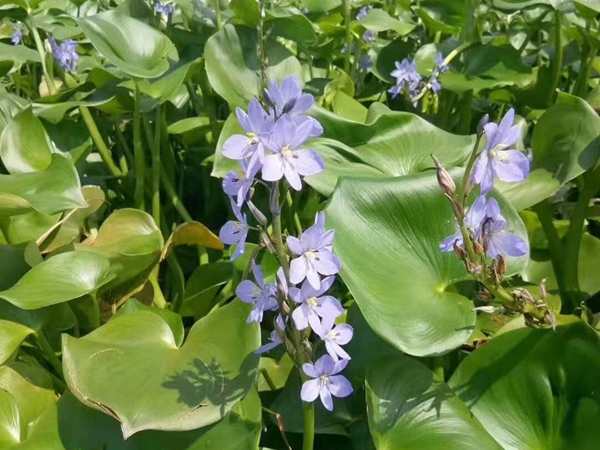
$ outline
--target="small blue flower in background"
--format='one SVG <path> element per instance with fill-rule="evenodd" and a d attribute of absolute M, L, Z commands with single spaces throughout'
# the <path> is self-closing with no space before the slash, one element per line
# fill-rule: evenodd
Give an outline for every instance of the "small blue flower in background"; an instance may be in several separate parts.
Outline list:
<path fill-rule="evenodd" d="M 174 10 L 174 5 L 171 3 L 163 5 L 162 6 L 160 2 L 156 2 L 155 5 L 155 12 L 160 13 L 166 15 L 173 14 Z"/>
<path fill-rule="evenodd" d="M 248 323 L 253 322 L 262 322 L 264 311 L 278 310 L 278 305 L 276 296 L 277 288 L 275 284 L 265 284 L 261 267 L 252 261 L 252 269 L 256 284 L 249 280 L 245 280 L 240 283 L 236 290 L 236 294 L 242 302 L 254 304 L 254 306 L 247 320 Z"/>
<path fill-rule="evenodd" d="M 295 325 L 298 330 L 304 330 L 310 326 L 312 330 L 320 336 L 324 335 L 322 324 L 320 318 L 333 321 L 343 313 L 344 309 L 337 299 L 328 295 L 323 295 L 332 285 L 335 280 L 333 275 L 322 280 L 318 289 L 313 288 L 306 279 L 300 288 L 290 287 L 290 297 L 301 306 L 293 310 L 292 317 Z"/>
<path fill-rule="evenodd" d="M 315 289 L 320 289 L 321 280 L 319 274 L 326 276 L 335 275 L 340 271 L 341 267 L 340 261 L 332 251 L 332 244 L 335 233 L 334 230 L 325 231 L 324 226 L 324 212 L 317 213 L 314 225 L 310 227 L 298 238 L 291 236 L 287 237 L 286 243 L 293 254 L 298 255 L 298 257 L 292 260 L 290 266 L 290 280 L 293 284 L 297 284 L 301 282 L 306 278 L 310 284 Z"/>
<path fill-rule="evenodd" d="M 352 44 L 350 48 L 350 54 L 355 54 L 356 52 L 356 42 L 352 42 Z M 341 54 L 346 54 L 348 51 L 348 44 L 346 41 L 343 46 L 341 52 Z"/>
<path fill-rule="evenodd" d="M 19 28 L 15 28 L 13 31 L 11 39 L 11 43 L 14 45 L 18 45 L 22 40 L 22 32 Z"/>
<path fill-rule="evenodd" d="M 342 375 L 336 375 L 346 367 L 348 363 L 348 359 L 343 359 L 336 362 L 330 355 L 326 354 L 319 358 L 314 365 L 306 363 L 302 367 L 305 374 L 313 379 L 305 382 L 304 381 L 301 391 L 301 397 L 304 402 L 314 402 L 318 396 L 327 410 L 333 411 L 333 401 L 332 396 L 343 398 L 352 394 L 353 389 L 349 381 Z"/>
<path fill-rule="evenodd" d="M 486 194 L 492 189 L 495 176 L 506 182 L 521 182 L 527 178 L 530 168 L 530 164 L 526 155 L 521 152 L 510 148 L 520 139 L 521 129 L 519 125 L 514 125 L 515 110 L 511 108 L 503 118 L 499 125 L 493 122 L 489 122 L 483 127 L 487 139 L 486 146 L 476 161 L 472 178 L 474 183 L 480 185 L 481 193 Z"/>
<path fill-rule="evenodd" d="M 359 71 L 364 72 L 366 72 L 370 70 L 373 65 L 371 59 L 368 54 L 363 54 L 360 59 L 358 65 Z"/>
<path fill-rule="evenodd" d="M 442 88 L 442 87 L 437 78 L 437 74 L 433 74 L 430 78 L 429 80 L 429 84 L 431 87 L 432 91 L 437 95 Z"/>
<path fill-rule="evenodd" d="M 53 37 L 49 37 L 48 42 L 51 48 L 54 57 L 58 63 L 64 70 L 75 71 L 79 56 L 76 51 L 77 42 L 70 39 L 65 40 L 58 45 Z"/>
<path fill-rule="evenodd" d="M 238 162 L 242 170 L 229 172 L 224 178 L 222 185 L 225 193 L 230 196 L 235 196 L 237 200 L 236 205 L 240 208 L 246 200 L 253 183 L 254 179 L 259 168 L 256 164 L 253 169 L 249 171 L 248 168 L 248 163 L 244 160 L 242 160 Z"/>
<path fill-rule="evenodd" d="M 370 44 L 374 41 L 375 37 L 375 33 L 374 32 L 370 30 L 366 30 L 364 34 L 363 35 L 363 39 L 365 43 Z"/>
<path fill-rule="evenodd" d="M 371 9 L 371 6 L 365 6 L 361 8 L 360 9 L 358 13 L 357 12 L 356 18 L 357 20 L 361 20 L 366 17 Z"/>
<path fill-rule="evenodd" d="M 406 58 L 400 62 L 396 61 L 395 63 L 396 69 L 389 74 L 395 78 L 396 78 L 396 85 L 388 91 L 393 94 L 392 97 L 394 98 L 407 87 L 411 96 L 416 96 L 422 79 L 421 75 L 417 72 L 416 61 Z"/>
<path fill-rule="evenodd" d="M 231 260 L 235 260 L 244 253 L 246 240 L 249 229 L 247 222 L 246 214 L 241 212 L 240 208 L 234 200 L 233 197 L 229 197 L 234 214 L 238 220 L 236 221 L 228 221 L 221 229 L 219 233 L 219 237 L 224 244 L 231 245 L 237 244 L 236 252 L 231 256 Z"/>
<path fill-rule="evenodd" d="M 436 71 L 439 73 L 444 73 L 450 70 L 449 66 L 444 64 L 445 59 L 442 53 L 438 52 L 436 55 L 435 59 Z"/>

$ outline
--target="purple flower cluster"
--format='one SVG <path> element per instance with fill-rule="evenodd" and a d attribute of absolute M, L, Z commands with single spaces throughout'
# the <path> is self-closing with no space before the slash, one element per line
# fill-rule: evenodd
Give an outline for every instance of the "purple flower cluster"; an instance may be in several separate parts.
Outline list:
<path fill-rule="evenodd" d="M 48 41 L 54 57 L 58 63 L 64 70 L 73 71 L 75 70 L 79 57 L 78 53 L 76 52 L 77 42 L 71 39 L 65 40 L 58 45 L 53 37 L 49 37 Z"/>
<path fill-rule="evenodd" d="M 259 354 L 265 353 L 285 343 L 289 349 L 290 326 L 301 332 L 311 329 L 322 342 L 327 353 L 313 364 L 305 363 L 301 369 L 312 379 L 304 383 L 301 394 L 303 401 L 313 402 L 318 396 L 329 411 L 333 408 L 332 396 L 345 397 L 352 393 L 352 387 L 346 378 L 338 374 L 347 364 L 350 357 L 342 347 L 352 339 L 353 331 L 351 325 L 334 323 L 344 310 L 338 299 L 327 294 L 341 268 L 340 261 L 333 251 L 334 230 L 326 230 L 324 213 L 318 212 L 314 224 L 297 237 L 286 236 L 287 252 L 290 256 L 289 273 L 279 268 L 276 283 L 266 283 L 260 266 L 251 260 L 254 281 L 244 280 L 237 287 L 236 294 L 243 302 L 253 305 L 247 322 L 263 322 L 266 312 L 278 313 L 268 342 L 255 351 Z M 225 223 L 220 232 L 220 239 L 227 245 L 237 244 L 232 260 L 243 254 L 249 229 L 260 229 L 264 240 L 271 241 L 267 248 L 276 247 L 285 253 L 285 248 L 266 234 L 267 219 L 252 202 L 255 183 L 261 183 L 270 189 L 272 215 L 279 215 L 279 181 L 285 178 L 291 188 L 299 191 L 302 187 L 302 177 L 317 174 L 324 169 L 323 160 L 317 152 L 305 147 L 307 140 L 322 134 L 323 130 L 319 122 L 305 113 L 315 104 L 312 95 L 303 94 L 299 80 L 292 76 L 284 79 L 279 85 L 272 80 L 265 92 L 267 110 L 255 98 L 251 101 L 247 112 L 237 108 L 237 118 L 245 133 L 231 136 L 223 145 L 222 153 L 225 157 L 238 161 L 240 170 L 230 172 L 223 180 L 223 189 L 228 196 L 236 219 Z M 243 210 L 245 205 L 260 224 L 258 228 L 251 227 Z M 300 363 L 312 358 L 312 350 Z M 256 180 L 260 173 L 262 181 Z"/>
<path fill-rule="evenodd" d="M 367 16 L 370 11 L 372 7 L 370 6 L 365 6 L 361 8 L 360 9 L 356 16 L 356 20 L 360 20 L 359 21 L 363 19 Z"/>
<path fill-rule="evenodd" d="M 374 32 L 370 30 L 366 30 L 363 35 L 362 37 L 364 42 L 368 44 L 370 44 L 374 41 L 375 37 L 376 36 Z"/>
<path fill-rule="evenodd" d="M 174 13 L 174 4 L 170 3 L 163 5 L 159 2 L 155 2 L 155 12 L 160 14 L 169 15 Z"/>
<path fill-rule="evenodd" d="M 520 257 L 528 253 L 528 245 L 516 234 L 504 231 L 508 223 L 501 214 L 498 202 L 493 198 L 486 199 L 486 195 L 491 191 L 495 177 L 507 182 L 520 182 L 525 180 L 529 173 L 529 161 L 526 155 L 519 151 L 511 148 L 519 139 L 521 131 L 519 125 L 514 125 L 514 110 L 510 109 L 498 125 L 492 122 L 486 123 L 483 128 L 487 139 L 485 147 L 476 161 L 472 177 L 472 182 L 480 187 L 480 195 L 467 212 L 465 216 L 465 224 L 473 240 L 481 244 L 488 256 L 495 260 L 503 256 Z M 453 251 L 455 246 L 463 247 L 463 236 L 460 231 L 443 240 L 439 247 L 443 251 Z"/>
<path fill-rule="evenodd" d="M 425 86 L 429 86 L 435 95 L 442 89 L 438 79 L 439 75 L 446 72 L 450 69 L 444 62 L 444 58 L 441 52 L 437 52 L 435 59 L 435 65 L 432 73 L 426 85 L 422 77 L 417 70 L 416 61 L 408 58 L 403 59 L 401 62 L 395 62 L 396 69 L 389 74 L 396 79 L 396 85 L 389 89 L 393 99 L 402 92 L 408 93 L 411 98 L 418 97 L 420 90 Z"/>

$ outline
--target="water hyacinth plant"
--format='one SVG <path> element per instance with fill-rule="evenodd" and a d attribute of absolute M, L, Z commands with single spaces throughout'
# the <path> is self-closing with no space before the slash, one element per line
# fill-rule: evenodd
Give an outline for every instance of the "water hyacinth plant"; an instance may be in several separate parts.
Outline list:
<path fill-rule="evenodd" d="M 600 126 L 599 4 L 597 0 L 276 0 L 135 0 L 97 1 L 15 0 L 3 3 L 0 58 L 0 450 L 598 450 L 600 439 Z"/>

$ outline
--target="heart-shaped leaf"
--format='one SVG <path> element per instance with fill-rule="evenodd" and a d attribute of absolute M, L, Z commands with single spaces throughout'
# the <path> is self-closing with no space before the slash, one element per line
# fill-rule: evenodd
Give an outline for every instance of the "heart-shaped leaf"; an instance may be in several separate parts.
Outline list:
<path fill-rule="evenodd" d="M 258 96 L 261 91 L 260 63 L 256 55 L 258 45 L 256 33 L 252 30 L 244 27 L 235 27 L 231 25 L 225 25 L 220 31 L 216 33 L 207 41 L 205 49 L 206 67 L 211 86 L 220 95 L 233 107 L 237 106 L 246 107 L 251 99 Z M 273 40 L 266 40 L 265 45 L 265 51 L 268 62 L 267 73 L 268 78 L 280 81 L 286 76 L 294 74 L 303 80 L 301 66 L 296 58 L 281 44 Z"/>
<path fill-rule="evenodd" d="M 109 62 L 128 75 L 135 78 L 154 78 L 160 76 L 170 68 L 166 56 L 174 51 L 173 43 L 166 36 L 152 27 L 136 19 L 111 10 L 94 15 L 76 19 L 79 25 L 86 36 L 102 56 L 106 58 Z"/>
<path fill-rule="evenodd" d="M 164 246 L 162 259 L 168 254 L 169 254 L 173 247 L 181 245 L 197 245 L 218 250 L 222 250 L 224 246 L 220 239 L 213 232 L 200 222 L 192 221 L 190 222 L 186 222 L 176 227 Z"/>
<path fill-rule="evenodd" d="M 326 210 L 327 226 L 336 230 L 334 248 L 342 263 L 341 275 L 357 302 L 365 318 L 373 330 L 392 345 L 407 353 L 418 356 L 433 355 L 448 352 L 464 343 L 472 331 L 476 320 L 472 302 L 462 295 L 451 290 L 453 284 L 469 278 L 464 266 L 453 253 L 442 253 L 439 249 L 440 241 L 455 232 L 455 222 L 450 205 L 439 188 L 435 173 L 431 172 L 388 180 L 342 179 L 336 189 Z M 497 197 L 511 230 L 527 239 L 524 225 L 512 207 L 502 197 Z M 509 273 L 516 273 L 526 265 L 527 258 L 509 260 Z"/>
<path fill-rule="evenodd" d="M 396 31 L 399 35 L 403 36 L 409 33 L 417 26 L 414 24 L 403 22 L 390 16 L 387 12 L 382 9 L 371 9 L 366 16 L 359 21 L 357 23 L 367 29 L 377 32 L 392 30 Z"/>
<path fill-rule="evenodd" d="M 6 126 L 0 138 L 0 156 L 5 167 L 12 174 L 24 173 L 41 171 L 47 169 L 52 160 L 52 144 L 41 122 L 33 114 L 32 110 L 29 108 L 14 116 Z"/>
<path fill-rule="evenodd" d="M 600 405 L 598 401 L 598 381 L 600 377 L 600 336 L 586 324 L 578 320 L 574 323 L 558 327 L 555 331 L 550 329 L 540 330 L 524 328 L 502 334 L 489 342 L 466 358 L 453 375 L 448 384 L 458 395 L 495 440 L 505 449 L 544 449 L 553 450 L 572 449 L 591 450 L 597 447 L 600 436 L 600 429 L 597 425 L 600 418 Z"/>
<path fill-rule="evenodd" d="M 46 170 L 37 172 L 11 175 L 0 175 L 0 217 L 26 213 L 34 210 L 48 214 L 54 214 L 65 211 L 84 207 L 87 205 L 82 194 L 78 175 L 73 165 L 65 157 L 53 153 L 51 164 Z"/>
<path fill-rule="evenodd" d="M 238 301 L 212 312 L 193 326 L 184 344 L 178 348 L 170 326 L 156 314 L 144 311 L 118 316 L 88 335 L 79 339 L 63 334 L 63 365 L 67 383 L 79 400 L 120 420 L 124 438 L 143 430 L 189 430 L 209 425 L 224 417 L 236 402 L 245 397 L 255 380 L 259 359 L 253 352 L 260 346 L 260 336 L 258 324 L 246 324 L 248 306 Z"/>
<path fill-rule="evenodd" d="M 175 340 L 175 344 L 179 347 L 183 343 L 184 335 L 184 330 L 181 318 L 178 314 L 167 309 L 163 309 L 150 306 L 144 304 L 135 299 L 129 299 L 118 311 L 117 315 L 134 314 L 140 311 L 145 311 L 156 314 L 164 320 L 170 327 Z"/>
<path fill-rule="evenodd" d="M 392 450 L 502 450 L 459 398 L 440 380 L 435 378 L 434 373 L 417 360 L 404 355 L 398 355 L 394 358 L 381 357 L 372 362 L 368 369 L 366 382 L 367 406 L 369 413 L 369 426 L 376 449 Z"/>

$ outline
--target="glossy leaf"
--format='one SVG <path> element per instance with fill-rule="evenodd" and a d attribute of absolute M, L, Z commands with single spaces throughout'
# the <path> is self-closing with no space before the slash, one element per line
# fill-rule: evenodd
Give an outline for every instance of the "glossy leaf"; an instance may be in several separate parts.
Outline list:
<path fill-rule="evenodd" d="M 434 355 L 448 352 L 464 343 L 472 331 L 475 321 L 473 305 L 469 299 L 449 289 L 454 283 L 470 278 L 464 267 L 454 253 L 440 253 L 439 244 L 445 238 L 456 231 L 451 207 L 439 188 L 434 171 L 423 174 L 383 180 L 342 179 L 335 191 L 326 210 L 327 226 L 336 230 L 334 248 L 342 263 L 341 276 L 360 307 L 365 318 L 373 330 L 396 348 L 416 356 Z M 510 228 L 526 239 L 525 228 L 517 214 L 504 199 L 498 197 L 504 215 L 507 219 Z M 527 257 L 509 261 L 509 273 L 516 273 L 526 265 Z"/>
<path fill-rule="evenodd" d="M 391 30 L 396 31 L 399 35 L 403 36 L 409 33 L 417 26 L 414 24 L 403 22 L 390 16 L 387 12 L 382 9 L 371 9 L 366 16 L 356 23 L 359 24 L 368 30 L 379 32 Z"/>
<path fill-rule="evenodd" d="M 37 172 L 11 175 L 0 175 L 0 216 L 7 216 L 26 213 L 33 210 L 49 214 L 85 207 L 86 203 L 82 195 L 79 179 L 76 170 L 68 160 L 62 156 L 54 153 L 50 166 L 45 170 Z"/>
<path fill-rule="evenodd" d="M 191 316 L 202 317 L 207 314 L 213 306 L 213 301 L 216 294 L 222 286 L 232 279 L 233 271 L 232 263 L 222 262 L 217 263 L 205 264 L 198 266 L 189 278 L 187 282 L 183 296 L 183 303 L 181 313 L 184 316 Z"/>
<path fill-rule="evenodd" d="M 0 138 L 0 156 L 5 167 L 12 174 L 16 174 L 40 171 L 47 169 L 52 160 L 52 144 L 41 122 L 33 114 L 32 110 L 28 108 L 14 116 L 4 129 Z"/>
<path fill-rule="evenodd" d="M 218 310 L 197 322 L 192 328 L 184 344 L 179 348 L 168 324 L 156 314 L 143 311 L 114 318 L 100 328 L 80 339 L 63 334 L 63 364 L 68 386 L 79 400 L 120 420 L 124 438 L 143 430 L 189 430 L 209 425 L 219 420 L 240 400 L 248 393 L 255 379 L 259 358 L 251 352 L 260 346 L 258 325 L 246 323 L 248 308 L 239 301 Z M 121 380 L 116 385 L 113 380 Z"/>
<path fill-rule="evenodd" d="M 186 222 L 177 226 L 165 244 L 163 251 L 163 259 L 172 249 L 172 247 L 183 245 L 195 245 L 220 250 L 224 249 L 224 245 L 217 236 L 204 225 L 201 223 L 194 221 Z"/>
<path fill-rule="evenodd" d="M 34 331 L 20 324 L 0 319 L 0 365 L 4 364 L 19 347 L 24 339 Z"/>
<path fill-rule="evenodd" d="M 169 326 L 173 334 L 175 340 L 175 344 L 179 347 L 183 343 L 184 335 L 184 330 L 181 318 L 179 315 L 171 311 L 146 305 L 135 299 L 130 299 L 121 307 L 117 313 L 117 316 L 131 314 L 135 314 L 139 311 L 146 311 L 157 315 L 163 319 Z"/>
<path fill-rule="evenodd" d="M 61 303 L 93 293 L 110 280 L 112 276 L 109 271 L 110 263 L 104 256 L 86 252 L 67 252 L 52 257 L 37 265 L 24 275 L 15 285 L 8 289 L 0 292 L 1 298 L 23 309 L 30 310 Z"/>
<path fill-rule="evenodd" d="M 502 450 L 503 448 L 493 439 L 465 405 L 442 380 L 436 379 L 434 373 L 420 362 L 407 356 L 398 356 L 394 358 L 382 357 L 372 362 L 368 369 L 366 382 L 367 404 L 369 412 L 369 426 L 376 449 L 395 450 Z"/>
<path fill-rule="evenodd" d="M 77 22 L 86 36 L 102 56 L 106 58 L 109 62 L 128 75 L 137 78 L 154 78 L 160 76 L 170 68 L 166 57 L 174 50 L 173 44 L 166 36 L 143 22 L 114 11 L 106 11 L 95 15 L 79 18 Z"/>
<path fill-rule="evenodd" d="M 205 53 L 207 73 L 212 87 L 220 95 L 233 107 L 237 106 L 246 107 L 252 97 L 258 97 L 261 90 L 260 64 L 256 56 L 257 52 L 257 40 L 256 35 L 253 31 L 243 27 L 237 27 L 226 25 L 209 39 L 206 44 Z M 295 74 L 302 80 L 302 71 L 298 61 L 284 46 L 273 40 L 267 40 L 265 44 L 266 59 L 268 59 L 267 76 L 278 81 L 289 75 Z"/>

